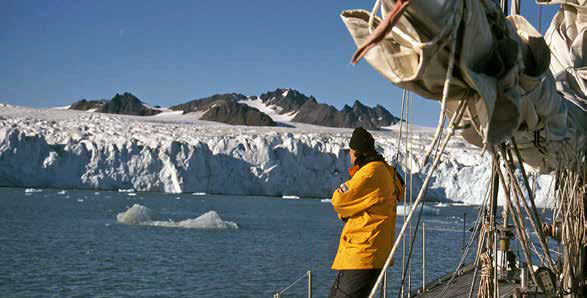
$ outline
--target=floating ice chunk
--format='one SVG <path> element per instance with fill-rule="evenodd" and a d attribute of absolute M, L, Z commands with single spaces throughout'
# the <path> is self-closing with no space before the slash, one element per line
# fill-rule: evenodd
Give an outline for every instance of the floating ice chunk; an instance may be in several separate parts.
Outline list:
<path fill-rule="evenodd" d="M 135 196 L 138 194 L 134 193 L 130 192 L 132 193 L 128 193 L 128 196 Z"/>
<path fill-rule="evenodd" d="M 320 201 L 324 203 L 331 203 L 331 199 L 321 199 Z"/>
<path fill-rule="evenodd" d="M 28 188 L 26 190 L 25 188 L 25 193 L 30 193 L 41 192 L 44 190 L 40 189 Z"/>
<path fill-rule="evenodd" d="M 148 208 L 138 204 L 135 204 L 125 212 L 117 214 L 117 222 L 125 224 L 132 224 L 136 225 L 151 221 L 151 217 L 152 211 Z"/>
<path fill-rule="evenodd" d="M 438 204 L 434 205 L 434 207 L 439 208 L 449 207 L 448 206 L 450 205 L 447 203 L 436 203 Z"/>
<path fill-rule="evenodd" d="M 458 202 L 456 203 L 452 203 L 453 206 L 471 206 L 471 204 L 466 203 L 462 202 Z"/>
<path fill-rule="evenodd" d="M 238 225 L 234 222 L 228 221 L 223 221 L 216 211 L 209 211 L 194 219 L 189 219 L 177 222 L 170 221 L 166 222 L 164 226 L 169 226 L 173 227 L 175 226 L 187 228 L 212 229 L 238 229 Z"/>
<path fill-rule="evenodd" d="M 60 191 L 56 194 L 60 195 L 63 195 L 67 193 L 65 190 L 61 190 L 63 191 Z"/>
<path fill-rule="evenodd" d="M 291 195 L 283 195 L 282 198 L 285 199 L 300 199 L 300 197 L 299 196 Z"/>
<path fill-rule="evenodd" d="M 178 200 L 181 200 L 181 197 L 177 197 L 174 199 Z"/>
<path fill-rule="evenodd" d="M 193 193 L 192 194 L 192 195 L 197 196 L 202 196 L 207 194 L 204 192 L 195 192 Z"/>
<path fill-rule="evenodd" d="M 100 192 L 95 192 L 94 195 L 100 195 Z"/>
<path fill-rule="evenodd" d="M 135 192 L 135 190 L 131 188 L 132 189 L 118 189 L 118 192 L 133 193 Z"/>
<path fill-rule="evenodd" d="M 397 215 L 399 216 L 408 215 L 411 209 L 411 205 L 400 205 L 398 206 L 397 207 Z M 440 211 L 440 209 L 439 209 L 424 205 L 423 208 L 422 212 L 423 214 L 432 215 L 439 215 Z M 421 210 L 417 210 L 414 212 L 418 212 Z"/>
<path fill-rule="evenodd" d="M 174 221 L 170 219 L 166 221 L 153 221 L 151 217 L 153 212 L 148 208 L 135 203 L 134 205 L 124 212 L 117 215 L 117 222 L 122 224 L 143 225 L 166 227 L 175 227 L 201 229 L 238 229 L 238 225 L 234 222 L 222 220 L 216 211 L 209 211 L 194 219 L 188 219 L 181 221 Z"/>
<path fill-rule="evenodd" d="M 78 202 L 84 202 L 84 199 L 77 199 Z"/>

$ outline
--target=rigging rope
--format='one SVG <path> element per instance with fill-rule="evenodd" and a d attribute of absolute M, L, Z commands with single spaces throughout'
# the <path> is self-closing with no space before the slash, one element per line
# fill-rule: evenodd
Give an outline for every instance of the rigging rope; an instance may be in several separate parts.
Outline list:
<path fill-rule="evenodd" d="M 308 276 L 309 272 L 309 271 L 305 273 L 292 283 L 288 286 L 284 288 L 278 292 L 276 294 L 277 298 L 278 297 L 285 292 L 294 285 L 303 279 L 307 276 Z"/>
<path fill-rule="evenodd" d="M 521 210 L 517 196 L 517 192 L 514 192 L 514 196 L 516 197 L 516 200 L 512 200 L 510 196 L 510 191 L 506 185 L 504 176 L 499 166 L 497 172 L 501 181 L 505 181 L 501 185 L 505 195 L 506 203 L 514 221 L 516 229 L 518 242 L 522 243 L 522 250 L 526 259 L 527 265 L 531 274 L 532 280 L 537 284 L 537 279 L 534 272 L 532 268 L 532 261 L 530 251 L 528 244 L 526 230 L 524 225 L 524 221 L 521 214 Z M 491 154 L 493 158 L 494 162 L 498 162 L 496 151 L 492 145 L 491 150 Z M 516 178 L 510 175 L 509 177 L 508 183 L 510 186 L 513 182 L 511 181 Z M 511 207 L 515 207 L 515 210 Z M 505 156 L 502 158 L 506 158 Z"/>
<path fill-rule="evenodd" d="M 530 221 L 531 225 L 538 236 L 539 242 L 545 255 L 546 260 L 550 270 L 554 272 L 558 271 L 555 266 L 550 255 L 546 241 L 542 232 L 541 226 L 539 226 L 534 215 L 531 211 L 525 198 L 517 179 L 515 175 L 513 157 L 510 149 L 506 150 L 505 145 L 501 145 L 499 150 L 503 157 L 504 157 L 506 168 L 510 177 L 510 181 L 513 187 L 514 193 L 518 201 L 522 201 L 522 206 L 526 212 Z M 531 193 L 529 186 L 527 186 L 528 196 L 533 204 L 533 197 Z M 521 165 L 521 171 L 525 177 L 525 172 L 523 169 L 523 165 Z"/>
<path fill-rule="evenodd" d="M 404 169 L 408 170 L 409 153 L 408 152 L 408 135 L 410 126 L 409 121 L 409 117 L 410 107 L 408 101 L 409 95 L 409 91 L 404 89 L 404 96 L 402 105 L 403 107 L 405 103 L 406 111 L 406 133 L 405 144 L 404 165 Z M 404 210 L 403 219 L 405 224 L 407 215 L 405 211 L 407 206 L 407 199 L 409 195 L 411 201 L 412 194 L 410 191 L 408 194 L 407 183 L 406 188 L 404 192 L 405 196 L 404 197 Z M 406 239 L 404 238 L 402 245 L 402 270 L 406 270 L 404 268 L 406 257 Z M 403 297 L 405 290 L 402 284 L 400 292 Z M 406 271 L 402 271 L 402 275 L 404 275 Z M 403 172 L 406 173 L 406 171 Z"/>
<path fill-rule="evenodd" d="M 397 237 L 379 276 L 368 298 L 373 298 L 376 292 L 376 291 L 382 280 L 384 272 L 387 270 L 394 255 L 400 241 L 401 241 L 406 230 L 407 224 L 404 223 L 400 232 Z M 420 190 L 417 198 L 407 217 L 407 221 L 411 220 L 412 217 L 417 205 L 421 202 L 427 190 L 433 173 L 436 169 L 440 160 L 441 154 L 436 156 Z M 459 103 L 457 111 L 453 116 L 452 120 L 449 125 L 449 131 L 441 147 L 441 152 L 443 152 L 454 132 L 456 124 L 460 123 L 466 107 L 466 101 L 464 100 Z"/>
<path fill-rule="evenodd" d="M 432 165 L 420 190 L 417 198 L 412 206 L 409 214 L 405 220 L 410 221 L 417 206 L 423 198 L 427 190 L 432 174 L 435 170 L 438 164 L 450 137 L 454 134 L 454 128 L 460 121 L 466 109 L 466 100 L 461 100 L 457 109 L 449 125 L 449 131 L 439 152 L 435 157 Z M 461 0 L 457 9 L 453 29 L 451 36 L 451 45 L 449 63 L 446 76 L 443 93 L 443 104 L 441 104 L 441 115 L 443 119 L 439 123 L 444 123 L 446 101 L 448 96 L 449 87 L 452 82 L 452 75 L 456 51 L 456 43 L 458 30 L 462 16 L 463 2 Z M 379 29 L 386 30 L 393 28 L 396 21 L 394 14 L 401 14 L 406 5 L 400 6 L 404 1 L 399 0 L 394 9 L 376 29 L 375 31 L 359 49 L 352 58 L 355 63 L 377 42 L 376 38 L 382 39 L 386 32 L 379 31 Z M 406 221 L 405 221 L 397 238 L 377 280 L 369 296 L 373 298 L 379 285 L 381 282 L 386 271 L 389 266 L 397 247 L 403 236 L 406 230 Z M 439 133 L 436 133 L 435 138 L 439 138 Z M 442 126 L 436 130 L 442 130 Z M 438 142 L 436 141 L 431 148 Z"/>
<path fill-rule="evenodd" d="M 368 25 L 369 33 L 372 34 L 373 32 L 373 26 L 375 17 L 381 4 L 381 0 L 377 0 L 374 5 L 371 12 L 369 19 Z"/>
<path fill-rule="evenodd" d="M 423 203 L 421 203 L 420 206 L 420 210 L 417 221 L 416 225 L 416 229 L 412 237 L 408 256 L 407 261 L 407 263 L 403 269 L 402 279 L 401 283 L 400 288 L 403 288 L 404 286 L 406 276 L 406 272 L 411 263 L 411 258 L 413 250 L 413 246 L 416 238 L 416 234 L 418 231 L 423 209 Z M 402 291 L 398 291 L 398 298 L 402 296 L 404 296 L 403 295 Z M 411 293 L 410 288 L 408 292 L 409 293 Z M 411 276 L 411 272 L 410 270 L 410 274 Z"/>
<path fill-rule="evenodd" d="M 456 278 L 457 274 L 462 267 L 467 257 L 476 237 L 480 231 L 482 227 L 483 219 L 484 221 L 485 217 L 481 215 L 486 214 L 487 206 L 486 206 L 489 201 L 490 195 L 489 190 L 489 186 L 487 186 L 482 205 L 477 215 L 477 218 L 474 225 L 474 229 L 466 245 L 460 260 L 453 273 L 450 280 L 446 284 L 443 290 L 439 296 L 443 298 L 452 282 Z M 478 245 L 478 249 L 483 246 L 484 242 L 484 237 L 481 237 Z M 478 251 L 475 255 L 476 256 L 475 263 L 474 261 L 476 267 L 479 261 L 478 257 L 480 253 Z M 480 233 L 481 235 L 485 234 Z M 475 275 L 476 277 L 476 270 Z"/>
<path fill-rule="evenodd" d="M 408 93 L 409 97 L 408 102 L 410 106 L 410 114 L 407 115 L 410 117 L 410 128 L 407 132 L 409 140 L 410 140 L 409 145 L 409 152 L 410 162 L 409 166 L 410 176 L 410 206 L 414 205 L 413 204 L 413 163 L 411 162 L 413 159 L 412 155 L 413 135 L 413 93 L 410 92 Z M 411 277 L 412 277 L 411 264 L 410 260 L 408 259 L 409 272 L 408 279 L 408 290 L 410 294 L 412 290 Z M 417 231 L 415 233 L 410 235 L 411 239 L 415 239 Z M 410 232 L 412 229 L 412 221 L 410 221 Z"/>
<path fill-rule="evenodd" d="M 404 288 L 406 276 L 408 277 L 408 296 L 411 292 L 411 257 L 413 252 L 413 248 L 423 212 L 423 202 L 420 205 L 420 210 L 416 225 L 416 229 L 412 234 L 412 223 L 410 220 L 410 234 L 411 240 L 407 262 L 405 260 L 405 250 L 406 238 L 404 238 L 404 249 L 402 261 L 402 280 L 400 288 L 401 289 L 398 293 L 398 298 L 403 296 L 404 292 Z M 412 194 L 413 188 L 413 177 L 412 164 L 411 162 L 409 167 L 410 177 L 410 185 L 409 189 L 410 197 L 410 205 L 408 206 L 413 206 L 413 198 Z M 407 93 L 409 94 L 408 104 L 410 111 L 412 111 L 413 99 L 411 93 Z M 413 132 L 413 128 L 412 130 L 408 129 L 407 133 L 408 137 L 406 139 L 406 149 L 408 145 L 407 139 L 412 140 L 411 135 Z M 409 112 L 407 117 L 411 119 L 410 123 L 413 124 L 413 112 L 410 114 Z M 411 154 L 411 150 L 405 150 L 409 161 L 409 157 Z M 404 224 L 406 219 L 406 215 L 404 211 Z M 410 148 L 412 144 L 410 141 Z M 406 204 L 403 206 L 407 206 Z"/>
<path fill-rule="evenodd" d="M 439 120 L 431 146 L 429 147 L 424 156 L 423 165 L 427 164 L 429 158 L 432 152 L 436 146 L 440 139 L 440 134 L 443 129 L 446 116 L 446 105 L 448 97 L 450 86 L 452 82 L 453 76 L 453 70 L 455 63 L 457 40 L 457 36 L 459 29 L 462 15 L 463 4 L 461 0 L 456 12 L 455 22 L 451 34 L 450 56 L 449 58 L 445 81 L 444 83 L 440 111 Z"/>

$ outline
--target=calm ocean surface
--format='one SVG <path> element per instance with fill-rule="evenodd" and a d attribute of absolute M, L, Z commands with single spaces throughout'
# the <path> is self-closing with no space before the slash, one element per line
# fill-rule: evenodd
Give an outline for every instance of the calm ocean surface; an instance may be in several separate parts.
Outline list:
<path fill-rule="evenodd" d="M 264 197 L 251 197 L 148 193 L 139 193 L 135 196 L 117 192 L 71 191 L 59 195 L 59 190 L 46 189 L 40 192 L 26 193 L 24 189 L 0 188 L 0 297 L 61 297 L 65 296 L 120 297 L 269 297 L 312 269 L 314 297 L 325 297 L 335 275 L 330 266 L 337 249 L 340 232 L 343 226 L 329 204 L 316 199 L 288 199 Z M 430 281 L 454 269 L 461 255 L 463 214 L 467 213 L 467 228 L 471 227 L 478 211 L 472 207 L 450 206 L 441 208 L 438 215 L 425 214 L 423 220 L 427 225 L 427 280 Z M 237 222 L 239 229 L 215 230 L 123 225 L 116 222 L 116 215 L 125 211 L 135 203 L 145 206 L 156 212 L 155 220 L 181 220 L 195 218 L 210 210 L 216 211 L 223 220 Z M 414 249 L 412 288 L 418 288 L 422 282 L 420 231 Z M 396 266 L 389 270 L 388 290 L 396 296 L 401 278 L 401 248 L 395 259 Z M 306 280 L 287 290 L 283 297 L 303 297 L 307 294 Z M 398 216 L 397 232 L 401 229 L 402 217 Z"/>

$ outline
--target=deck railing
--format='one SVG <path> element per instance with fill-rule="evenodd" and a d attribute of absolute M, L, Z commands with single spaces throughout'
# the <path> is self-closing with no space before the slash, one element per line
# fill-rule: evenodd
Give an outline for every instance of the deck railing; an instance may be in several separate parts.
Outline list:
<path fill-rule="evenodd" d="M 296 280 L 286 287 L 281 290 L 277 292 L 272 296 L 275 298 L 283 298 L 282 294 L 284 293 L 294 285 L 305 278 L 307 275 L 308 279 L 307 281 L 308 289 L 308 298 L 312 298 L 312 274 L 311 270 L 308 270 L 305 274 L 301 276 Z"/>

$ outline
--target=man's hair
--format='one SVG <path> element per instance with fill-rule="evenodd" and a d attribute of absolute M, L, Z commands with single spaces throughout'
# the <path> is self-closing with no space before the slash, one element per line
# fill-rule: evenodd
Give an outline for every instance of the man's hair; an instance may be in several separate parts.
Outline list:
<path fill-rule="evenodd" d="M 356 151 L 355 155 L 358 157 L 361 155 L 369 156 L 373 156 L 377 155 L 377 151 L 375 149 L 373 136 L 366 130 L 362 127 L 358 127 L 353 131 L 352 136 L 350 142 L 350 148 Z"/>

